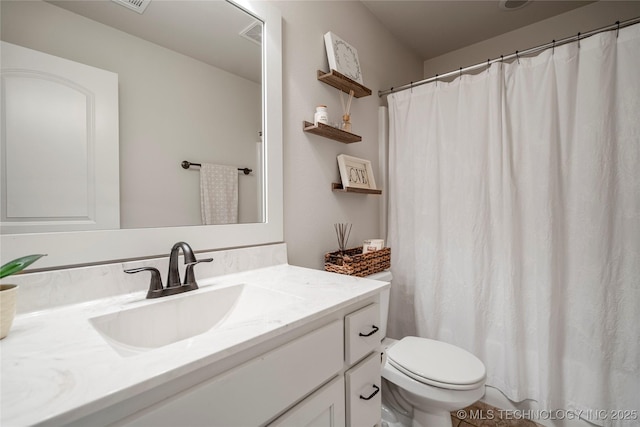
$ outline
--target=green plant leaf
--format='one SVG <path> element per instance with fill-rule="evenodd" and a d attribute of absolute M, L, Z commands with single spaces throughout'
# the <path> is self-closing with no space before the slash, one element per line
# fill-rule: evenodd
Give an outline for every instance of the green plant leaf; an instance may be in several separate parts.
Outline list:
<path fill-rule="evenodd" d="M 15 259 L 5 264 L 0 267 L 0 278 L 2 278 L 16 273 L 21 271 L 42 257 L 47 255 L 45 254 L 34 254 Z"/>

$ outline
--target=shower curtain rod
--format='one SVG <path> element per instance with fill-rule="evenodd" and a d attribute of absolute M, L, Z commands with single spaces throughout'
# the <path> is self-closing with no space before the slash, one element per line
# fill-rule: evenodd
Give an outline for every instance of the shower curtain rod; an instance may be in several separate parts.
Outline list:
<path fill-rule="evenodd" d="M 515 53 L 491 60 L 449 72 L 419 81 L 410 83 L 396 88 L 392 87 L 390 89 L 378 92 L 378 97 L 401 91 L 449 77 L 466 73 L 487 67 L 492 64 L 513 59 L 517 59 L 521 56 L 529 55 L 572 42 L 580 40 L 602 32 L 615 30 L 617 31 L 621 28 L 640 23 L 640 16 L 623 22 L 618 21 L 611 25 L 572 36 L 566 38 L 541 45 L 522 51 L 516 51 Z"/>

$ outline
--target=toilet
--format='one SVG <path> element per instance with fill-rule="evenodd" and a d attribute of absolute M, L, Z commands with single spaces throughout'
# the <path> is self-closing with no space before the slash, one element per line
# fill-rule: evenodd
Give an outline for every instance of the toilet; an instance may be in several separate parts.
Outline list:
<path fill-rule="evenodd" d="M 444 342 L 418 337 L 405 337 L 399 340 L 386 338 L 386 330 L 389 302 L 389 290 L 382 292 L 380 301 L 382 332 L 382 347 L 386 356 L 382 369 L 382 376 L 389 387 L 383 387 L 383 427 L 398 427 L 406 425 L 401 421 L 411 415 L 407 408 L 412 409 L 411 425 L 415 427 L 452 427 L 450 412 L 466 407 L 482 398 L 485 392 L 486 370 L 484 364 L 474 355 L 458 347 Z M 374 280 L 391 281 L 392 276 L 390 271 L 384 271 L 367 277 Z M 389 416 L 392 420 L 385 421 Z"/>

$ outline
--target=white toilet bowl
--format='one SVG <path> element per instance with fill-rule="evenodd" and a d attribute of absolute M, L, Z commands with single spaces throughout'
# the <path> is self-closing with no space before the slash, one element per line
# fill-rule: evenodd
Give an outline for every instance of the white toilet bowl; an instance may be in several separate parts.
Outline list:
<path fill-rule="evenodd" d="M 463 408 L 477 401 L 484 395 L 486 374 L 485 367 L 479 359 L 464 350 L 446 343 L 417 337 L 406 337 L 399 341 L 385 339 L 387 359 L 382 371 L 382 376 L 397 387 L 400 394 L 413 408 L 413 427 L 452 427 L 450 412 Z"/>
<path fill-rule="evenodd" d="M 447 343 L 418 337 L 406 337 L 398 341 L 386 338 L 386 325 L 389 302 L 389 291 L 385 291 L 381 296 L 381 327 L 386 359 L 382 371 L 382 376 L 396 387 L 401 397 L 413 407 L 412 427 L 452 427 L 450 412 L 463 408 L 479 400 L 485 393 L 486 370 L 484 364 L 476 357 L 467 351 Z M 368 277 L 375 280 L 391 281 L 392 277 L 388 270 Z"/>

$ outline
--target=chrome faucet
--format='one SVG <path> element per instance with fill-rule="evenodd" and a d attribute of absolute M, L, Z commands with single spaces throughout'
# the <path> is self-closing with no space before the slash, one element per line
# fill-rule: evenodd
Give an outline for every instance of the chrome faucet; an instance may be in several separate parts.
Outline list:
<path fill-rule="evenodd" d="M 151 280 L 149 290 L 146 298 L 156 298 L 180 293 L 198 289 L 193 269 L 195 265 L 201 262 L 212 262 L 213 258 L 197 260 L 190 246 L 185 242 L 178 242 L 171 248 L 169 263 L 169 268 L 166 287 L 163 287 L 160 273 L 156 268 L 148 267 L 135 268 L 123 271 L 130 274 L 145 271 L 151 271 Z M 185 272 L 185 278 L 184 283 L 181 283 L 180 275 L 178 267 L 178 259 L 181 248 L 184 256 Z"/>

